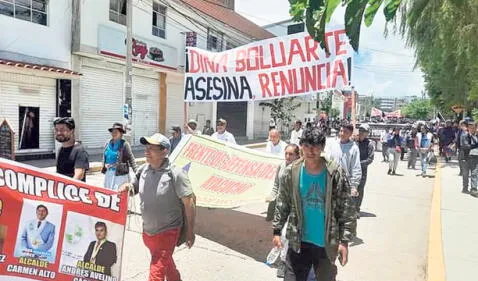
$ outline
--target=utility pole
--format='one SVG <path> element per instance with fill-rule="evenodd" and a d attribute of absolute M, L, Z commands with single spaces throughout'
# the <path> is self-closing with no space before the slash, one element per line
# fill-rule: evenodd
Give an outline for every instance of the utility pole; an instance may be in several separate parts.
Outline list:
<path fill-rule="evenodd" d="M 125 105 L 127 112 L 124 117 L 126 117 L 126 133 L 125 138 L 133 145 L 133 129 L 132 90 L 132 43 L 133 39 L 132 28 L 132 21 L 133 7 L 132 0 L 126 0 L 127 4 L 126 19 L 127 34 L 126 43 L 126 61 L 125 76 L 124 93 Z"/>
<path fill-rule="evenodd" d="M 356 94 L 354 86 L 352 86 L 352 94 L 351 92 L 352 98 L 351 96 L 352 100 L 351 117 L 351 122 L 355 129 L 356 125 L 356 96 L 355 96 Z"/>

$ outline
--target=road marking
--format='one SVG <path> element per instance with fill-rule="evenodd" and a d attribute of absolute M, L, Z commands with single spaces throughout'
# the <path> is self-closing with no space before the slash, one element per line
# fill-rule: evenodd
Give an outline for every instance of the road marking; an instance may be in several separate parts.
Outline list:
<path fill-rule="evenodd" d="M 427 279 L 429 281 L 446 281 L 445 266 L 444 261 L 442 236 L 441 213 L 441 167 L 440 163 L 437 163 L 436 168 L 436 174 L 430 214 L 430 230 L 429 235 L 428 256 Z"/>

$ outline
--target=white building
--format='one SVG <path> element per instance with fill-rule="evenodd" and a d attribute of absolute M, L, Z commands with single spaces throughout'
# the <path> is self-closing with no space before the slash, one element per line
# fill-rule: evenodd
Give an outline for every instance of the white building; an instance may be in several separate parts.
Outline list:
<path fill-rule="evenodd" d="M 80 77 L 79 73 L 71 72 L 71 0 L 46 0 L 26 1 L 10 0 L 0 2 L 0 120 L 7 118 L 12 125 L 16 135 L 15 148 L 18 160 L 26 155 L 53 155 L 55 144 L 52 123 L 55 116 L 68 113 L 68 105 L 57 102 L 63 100 L 71 81 L 77 81 Z"/>

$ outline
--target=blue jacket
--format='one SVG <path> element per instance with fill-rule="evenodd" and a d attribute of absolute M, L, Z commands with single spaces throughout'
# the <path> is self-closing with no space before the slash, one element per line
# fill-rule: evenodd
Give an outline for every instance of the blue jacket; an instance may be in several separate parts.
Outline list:
<path fill-rule="evenodd" d="M 39 235 L 43 243 L 37 248 L 32 245 L 29 238 L 29 234 L 28 230 L 37 227 L 37 220 L 32 220 L 27 224 L 22 233 L 21 237 L 21 241 L 23 248 L 28 249 L 45 252 L 51 249 L 53 245 L 54 240 L 55 236 L 55 226 L 51 223 L 45 220 L 45 225 Z"/>

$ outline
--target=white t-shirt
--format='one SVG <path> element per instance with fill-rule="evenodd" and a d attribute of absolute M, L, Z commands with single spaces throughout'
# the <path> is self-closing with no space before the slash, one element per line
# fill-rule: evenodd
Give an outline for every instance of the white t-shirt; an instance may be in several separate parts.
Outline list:
<path fill-rule="evenodd" d="M 300 139 L 301 135 L 302 137 L 303 129 L 299 129 L 299 131 L 297 131 L 294 129 L 291 133 L 290 143 L 293 144 L 299 145 Z"/>
<path fill-rule="evenodd" d="M 230 133 L 226 131 L 222 134 L 217 133 L 219 132 L 215 132 L 211 137 L 222 141 L 227 142 L 234 144 L 236 144 L 235 138 L 234 138 L 233 134 Z"/>
<path fill-rule="evenodd" d="M 268 141 L 266 145 L 266 152 L 269 153 L 280 156 L 283 156 L 287 145 L 288 144 L 281 140 L 277 145 L 275 145 L 271 142 L 273 141 Z"/>
<path fill-rule="evenodd" d="M 337 162 L 337 163 L 341 163 L 342 155 L 343 154 L 342 151 L 340 144 L 340 140 L 338 139 L 330 139 L 332 140 L 327 140 L 326 143 L 324 150 L 324 152 L 327 156 L 328 158 Z"/>

